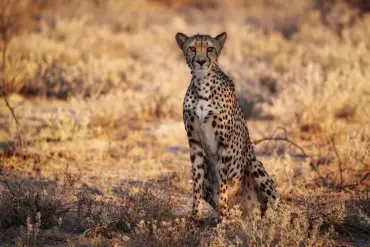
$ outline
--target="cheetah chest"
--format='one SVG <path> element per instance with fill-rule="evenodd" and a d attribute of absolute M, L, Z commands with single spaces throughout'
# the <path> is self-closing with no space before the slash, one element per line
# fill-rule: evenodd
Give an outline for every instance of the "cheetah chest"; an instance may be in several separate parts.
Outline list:
<path fill-rule="evenodd" d="M 214 157 L 217 153 L 217 141 L 213 129 L 212 124 L 212 120 L 215 114 L 217 113 L 210 103 L 209 101 L 204 100 L 200 99 L 197 103 L 195 107 L 195 116 L 196 114 L 195 129 L 197 130 L 200 141 L 204 150 L 210 157 Z"/>

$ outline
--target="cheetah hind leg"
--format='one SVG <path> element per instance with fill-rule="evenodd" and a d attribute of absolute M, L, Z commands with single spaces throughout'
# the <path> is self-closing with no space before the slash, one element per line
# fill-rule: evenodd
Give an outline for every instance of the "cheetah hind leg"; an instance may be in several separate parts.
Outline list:
<path fill-rule="evenodd" d="M 250 170 L 249 177 L 249 181 L 252 181 L 250 189 L 255 191 L 257 195 L 260 205 L 261 215 L 263 216 L 265 213 L 267 209 L 267 205 L 269 201 L 276 199 L 276 189 L 275 185 L 273 181 L 267 173 L 264 168 L 262 163 L 258 160 L 254 160 L 249 168 Z"/>

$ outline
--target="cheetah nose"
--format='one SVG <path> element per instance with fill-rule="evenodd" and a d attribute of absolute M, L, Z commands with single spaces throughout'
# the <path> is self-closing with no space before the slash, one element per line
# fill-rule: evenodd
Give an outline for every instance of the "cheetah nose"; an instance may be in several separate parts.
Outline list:
<path fill-rule="evenodd" d="M 203 66 L 206 62 L 206 60 L 197 60 L 197 63 L 201 66 Z"/>

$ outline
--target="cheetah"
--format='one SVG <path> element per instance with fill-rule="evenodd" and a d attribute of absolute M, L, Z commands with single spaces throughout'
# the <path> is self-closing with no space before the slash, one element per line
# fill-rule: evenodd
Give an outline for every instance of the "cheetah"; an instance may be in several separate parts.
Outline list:
<path fill-rule="evenodd" d="M 261 162 L 256 159 L 243 113 L 236 98 L 234 82 L 218 67 L 218 58 L 228 35 L 224 32 L 214 38 L 208 35 L 197 35 L 189 37 L 182 33 L 176 33 L 176 39 L 177 43 L 182 52 L 191 71 L 192 78 L 184 99 L 183 108 L 183 119 L 190 149 L 190 157 L 192 165 L 193 195 L 192 218 L 197 221 L 202 221 L 202 199 L 209 203 L 219 214 L 221 219 L 229 215 L 229 203 L 236 202 L 240 203 L 242 210 L 247 216 L 249 211 L 258 205 L 262 216 L 266 212 L 268 201 L 276 199 L 276 194 L 275 184 L 265 170 Z"/>

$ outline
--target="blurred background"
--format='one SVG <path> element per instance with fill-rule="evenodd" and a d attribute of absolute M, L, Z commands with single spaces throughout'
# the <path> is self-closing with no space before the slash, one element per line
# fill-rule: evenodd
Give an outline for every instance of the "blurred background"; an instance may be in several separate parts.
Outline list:
<path fill-rule="evenodd" d="M 340 237 L 334 240 L 359 247 L 368 240 L 370 207 L 369 197 L 370 157 L 370 2 L 365 0 L 219 0 L 138 0 L 134 1 L 104 0 L 1 0 L 0 5 L 0 174 L 1 179 L 0 226 L 5 229 L 41 225 L 42 230 L 57 227 L 59 232 L 74 232 L 61 240 L 68 239 L 78 246 L 76 223 L 87 239 L 87 246 L 105 243 L 103 228 L 124 236 L 117 242 L 129 245 L 150 243 L 154 246 L 174 245 L 195 246 L 203 240 L 221 244 L 231 240 L 220 234 L 205 238 L 187 236 L 191 244 L 170 238 L 136 235 L 114 221 L 124 214 L 123 222 L 133 225 L 143 219 L 173 219 L 167 214 L 187 214 L 190 205 L 191 177 L 187 140 L 182 121 L 182 101 L 192 76 L 175 41 L 175 33 L 216 35 L 226 30 L 228 38 L 220 58 L 220 66 L 235 82 L 238 99 L 248 120 L 248 124 L 258 155 L 275 181 L 284 203 L 313 218 L 323 218 L 326 225 L 335 225 Z M 4 242 L 18 240 L 26 246 L 41 244 L 44 240 L 32 230 L 18 231 L 3 236 Z M 325 200 L 316 202 L 316 208 L 307 202 L 307 195 Z M 50 199 L 54 206 L 43 211 L 34 205 L 49 205 Z M 295 237 L 296 233 L 285 226 L 286 236 Z M 119 201 L 108 208 L 107 196 Z M 22 212 L 5 210 L 19 204 Z M 128 197 L 127 190 L 140 192 Z M 27 189 L 34 196 L 24 198 Z M 138 207 L 143 201 L 147 202 L 147 208 Z M 325 198 L 329 193 L 337 200 Z M 60 188 L 62 193 L 47 188 Z M 137 205 L 137 211 L 132 211 L 132 205 Z M 338 207 L 343 210 L 327 212 Z M 98 232 L 103 238 L 96 238 Z"/>

